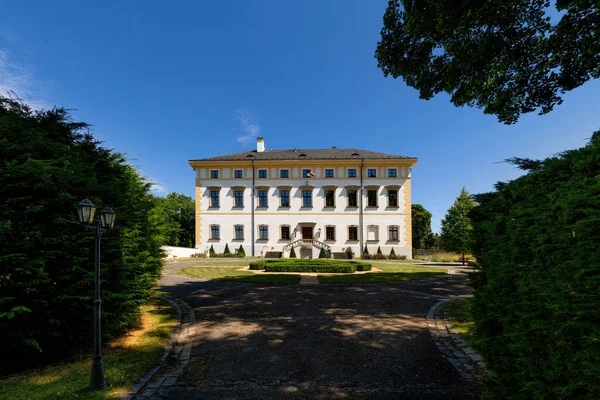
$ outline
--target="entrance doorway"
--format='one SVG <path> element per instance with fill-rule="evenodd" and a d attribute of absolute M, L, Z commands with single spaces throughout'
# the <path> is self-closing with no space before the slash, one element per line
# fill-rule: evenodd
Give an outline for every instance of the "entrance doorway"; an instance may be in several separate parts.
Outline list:
<path fill-rule="evenodd" d="M 308 227 L 304 226 L 303 228 L 302 226 L 302 239 L 313 239 L 313 227 Z"/>

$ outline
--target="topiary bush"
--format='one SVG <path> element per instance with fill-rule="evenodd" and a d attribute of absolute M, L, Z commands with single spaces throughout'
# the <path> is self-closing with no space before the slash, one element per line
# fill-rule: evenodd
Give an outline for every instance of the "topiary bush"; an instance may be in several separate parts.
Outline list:
<path fill-rule="evenodd" d="M 297 257 L 295 252 L 294 247 L 292 247 L 290 253 L 289 258 L 291 259 L 295 259 Z"/>
<path fill-rule="evenodd" d="M 240 246 L 236 253 L 236 257 L 243 258 L 246 256 L 245 251 L 242 245 L 240 243 Z"/>
<path fill-rule="evenodd" d="M 496 183 L 494 192 L 474 196 L 478 204 L 471 215 L 474 228 L 474 254 L 477 260 L 477 271 L 470 276 L 474 290 L 473 311 L 480 350 L 493 374 L 492 389 L 498 398 L 541 399 L 600 399 L 600 189 L 600 131 L 594 133 L 588 145 L 580 149 L 567 151 L 542 161 L 516 159 L 509 160 L 528 174 L 510 182 Z"/>
<path fill-rule="evenodd" d="M 345 262 L 333 262 L 328 265 L 319 265 L 308 262 L 303 264 L 299 263 L 286 264 L 282 263 L 269 263 L 263 268 L 267 272 L 310 272 L 333 273 L 352 273 L 356 271 L 356 265 Z"/>
<path fill-rule="evenodd" d="M 211 257 L 216 257 L 216 253 L 212 244 L 211 245 L 209 251 L 210 258 Z"/>
<path fill-rule="evenodd" d="M 227 242 L 223 253 L 224 258 L 225 257 L 231 257 L 232 255 L 232 254 L 229 248 Z"/>
<path fill-rule="evenodd" d="M 368 244 L 365 244 L 362 254 L 363 259 L 365 255 L 367 256 L 369 255 L 369 251 L 367 245 Z"/>
<path fill-rule="evenodd" d="M 319 254 L 318 258 L 321 259 L 325 259 L 327 258 L 327 254 L 325 250 L 323 249 L 325 248 L 321 248 Z"/>
<path fill-rule="evenodd" d="M 367 263 L 356 263 L 356 270 L 359 271 L 371 271 L 372 267 L 372 265 Z"/>

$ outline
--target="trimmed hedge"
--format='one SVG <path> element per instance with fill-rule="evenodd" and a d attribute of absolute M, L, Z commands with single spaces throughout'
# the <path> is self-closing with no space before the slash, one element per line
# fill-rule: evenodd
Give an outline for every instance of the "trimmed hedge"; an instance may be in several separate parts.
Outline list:
<path fill-rule="evenodd" d="M 596 131 L 588 145 L 580 149 L 568 151 L 542 161 L 515 159 L 510 161 L 528 173 L 512 182 L 495 184 L 495 192 L 474 196 L 479 205 L 472 212 L 474 231 L 474 253 L 479 269 L 471 277 L 474 293 L 473 311 L 480 350 L 493 374 L 492 389 L 499 399 L 595 399 L 600 398 L 600 132 Z"/>
<path fill-rule="evenodd" d="M 265 266 L 265 272 L 310 272 L 333 273 L 352 273 L 356 272 L 356 265 L 346 263 L 342 264 L 322 265 L 314 265 L 310 263 L 302 264 L 279 264 L 273 263 Z"/>
<path fill-rule="evenodd" d="M 344 272 L 351 273 L 357 271 L 371 271 L 372 265 L 370 264 L 352 261 L 320 259 L 309 260 L 303 259 L 275 259 L 271 260 L 262 260 L 249 263 L 250 270 L 264 270 L 268 272 L 318 272 L 329 273 Z M 343 270 L 336 270 L 339 266 L 350 267 Z M 276 269 L 280 267 L 284 269 Z"/>

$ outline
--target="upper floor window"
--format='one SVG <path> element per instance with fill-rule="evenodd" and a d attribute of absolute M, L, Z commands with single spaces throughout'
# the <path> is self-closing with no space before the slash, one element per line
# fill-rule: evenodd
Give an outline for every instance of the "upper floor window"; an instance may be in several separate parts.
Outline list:
<path fill-rule="evenodd" d="M 210 190 L 210 207 L 219 207 L 219 191 L 217 190 Z"/>
<path fill-rule="evenodd" d="M 377 194 L 377 190 L 368 190 L 367 192 L 367 196 L 368 204 L 367 202 L 368 207 L 377 207 L 377 198 L 378 198 Z"/>
<path fill-rule="evenodd" d="M 397 207 L 398 205 L 398 191 L 396 190 L 388 190 L 388 206 L 391 207 Z"/>
<path fill-rule="evenodd" d="M 388 229 L 388 240 L 391 241 L 398 241 L 399 239 L 399 227 L 397 226 L 389 226 Z"/>
<path fill-rule="evenodd" d="M 290 207 L 289 190 L 285 189 L 281 189 L 280 191 L 281 207 Z"/>
<path fill-rule="evenodd" d="M 281 240 L 290 240 L 290 226 L 288 225 L 285 225 L 281 226 Z"/>
<path fill-rule="evenodd" d="M 368 169 L 367 172 L 367 177 L 372 178 L 377 176 L 377 170 L 375 169 Z"/>
<path fill-rule="evenodd" d="M 357 170 L 355 169 L 348 169 L 347 174 L 349 179 L 350 178 L 356 178 L 357 176 Z"/>
<path fill-rule="evenodd" d="M 348 207 L 356 207 L 358 206 L 357 195 L 357 190 L 351 189 L 349 189 L 348 191 L 347 189 Z"/>
<path fill-rule="evenodd" d="M 312 207 L 312 190 L 304 190 L 302 191 L 303 201 L 303 207 Z"/>
<path fill-rule="evenodd" d="M 334 178 L 334 169 L 325 169 L 325 178 Z"/>
<path fill-rule="evenodd" d="M 234 178 L 239 179 L 243 178 L 243 170 L 235 170 L 234 173 Z"/>
<path fill-rule="evenodd" d="M 325 206 L 328 207 L 335 207 L 335 190 L 326 190 L 324 191 L 325 197 Z"/>
<path fill-rule="evenodd" d="M 358 227 L 356 226 L 349 226 L 348 229 L 348 240 L 355 241 L 359 240 L 358 239 Z"/>
<path fill-rule="evenodd" d="M 268 207 L 268 191 L 266 190 L 259 190 L 258 192 L 259 202 L 258 206 L 261 207 Z"/>
<path fill-rule="evenodd" d="M 268 240 L 268 226 L 266 225 L 260 225 L 259 228 L 259 240 Z"/>
<path fill-rule="evenodd" d="M 242 207 L 244 206 L 243 201 L 243 191 L 241 190 L 237 190 L 235 191 L 234 192 L 234 206 L 237 207 Z"/>
<path fill-rule="evenodd" d="M 210 174 L 211 179 L 218 179 L 219 177 L 219 170 L 212 170 L 211 169 Z"/>
<path fill-rule="evenodd" d="M 326 226 L 326 240 L 331 241 L 335 241 L 335 227 L 333 226 Z"/>
<path fill-rule="evenodd" d="M 289 170 L 285 169 L 281 169 L 283 170 L 280 170 L 280 178 L 285 179 L 289 178 Z"/>
<path fill-rule="evenodd" d="M 388 169 L 388 177 L 397 177 L 397 169 Z"/>
<path fill-rule="evenodd" d="M 261 179 L 267 178 L 267 171 L 266 169 L 262 169 L 258 171 L 258 178 L 263 178 Z"/>
<path fill-rule="evenodd" d="M 213 240 L 219 240 L 220 238 L 220 226 L 218 225 L 212 225 L 210 226 L 211 230 L 211 234 L 210 239 Z"/>
<path fill-rule="evenodd" d="M 235 225 L 235 239 L 238 240 L 243 240 L 244 238 L 244 226 L 242 225 Z"/>

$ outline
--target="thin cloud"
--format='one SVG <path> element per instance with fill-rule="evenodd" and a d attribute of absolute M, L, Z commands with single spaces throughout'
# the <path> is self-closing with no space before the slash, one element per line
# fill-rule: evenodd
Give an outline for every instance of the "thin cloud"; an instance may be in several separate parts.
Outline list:
<path fill-rule="evenodd" d="M 257 138 L 260 134 L 261 128 L 257 121 L 255 117 L 250 111 L 245 108 L 237 108 L 235 112 L 240 124 L 240 131 L 244 133 L 244 134 L 235 138 L 238 143 L 245 145 L 250 143 Z"/>
<path fill-rule="evenodd" d="M 51 108 L 40 96 L 39 88 L 43 86 L 42 83 L 35 79 L 31 69 L 11 60 L 7 52 L 0 48 L 0 94 L 5 96 L 13 94 L 24 101 L 30 106 L 35 109 Z"/>

